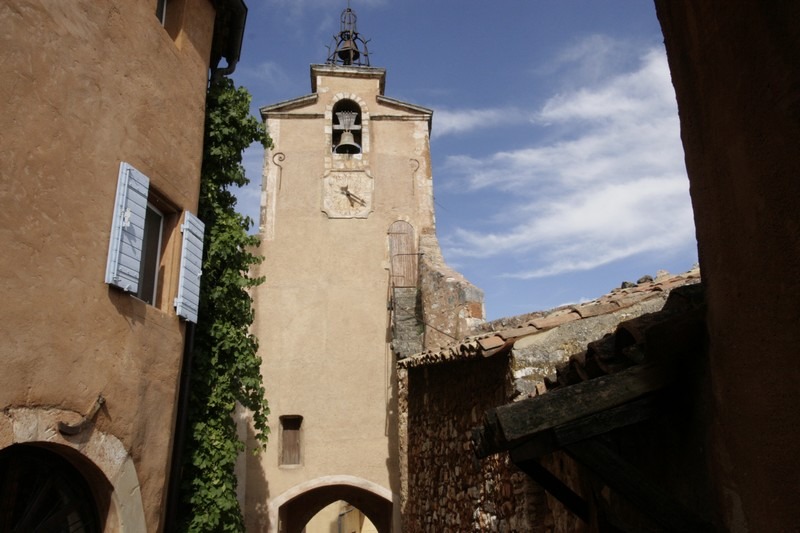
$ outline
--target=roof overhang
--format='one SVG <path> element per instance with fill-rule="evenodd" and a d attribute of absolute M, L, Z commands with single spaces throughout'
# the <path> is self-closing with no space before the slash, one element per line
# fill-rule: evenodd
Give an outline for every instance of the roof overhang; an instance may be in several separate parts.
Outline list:
<path fill-rule="evenodd" d="M 266 120 L 268 116 L 285 113 L 315 104 L 318 99 L 318 94 L 315 93 L 264 106 L 259 109 L 262 119 Z"/>
<path fill-rule="evenodd" d="M 213 72 L 223 75 L 229 75 L 233 72 L 240 58 L 248 9 L 244 0 L 212 0 L 216 13 L 210 63 L 210 68 Z M 225 58 L 227 65 L 223 68 L 219 68 L 219 64 L 222 58 Z"/>

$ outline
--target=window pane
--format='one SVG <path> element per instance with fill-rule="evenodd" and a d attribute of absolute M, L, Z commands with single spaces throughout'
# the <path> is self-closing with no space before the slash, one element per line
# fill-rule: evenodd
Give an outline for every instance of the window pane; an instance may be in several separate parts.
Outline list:
<path fill-rule="evenodd" d="M 139 288 L 138 297 L 149 304 L 154 305 L 157 288 L 157 283 L 160 259 L 161 239 L 163 216 L 156 210 L 152 206 L 148 205 L 146 213 L 143 239 L 142 260 L 139 275 Z"/>

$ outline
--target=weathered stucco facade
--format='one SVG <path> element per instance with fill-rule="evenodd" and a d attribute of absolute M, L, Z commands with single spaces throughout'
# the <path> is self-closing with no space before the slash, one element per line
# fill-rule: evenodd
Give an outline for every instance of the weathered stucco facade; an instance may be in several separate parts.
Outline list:
<path fill-rule="evenodd" d="M 800 54 L 800 3 L 789 1 L 694 2 L 655 1 L 676 93 L 697 233 L 700 263 L 707 286 L 710 376 L 708 386 L 713 393 L 712 453 L 716 504 L 719 522 L 729 531 L 790 531 L 800 525 L 800 508 L 793 493 L 800 482 L 800 462 L 797 458 L 800 422 L 796 407 L 800 400 L 800 367 L 797 363 L 797 349 L 800 338 L 800 208 L 799 95 L 800 75 L 796 59 Z"/>
<path fill-rule="evenodd" d="M 342 499 L 364 511 L 380 532 L 399 531 L 399 487 L 395 352 L 408 350 L 405 340 L 420 348 L 424 336 L 419 307 L 419 252 L 439 254 L 435 238 L 429 144 L 432 111 L 384 96 L 385 69 L 363 66 L 325 64 L 311 66 L 312 94 L 261 109 L 274 145 L 265 158 L 261 224 L 263 262 L 256 271 L 266 282 L 255 290 L 256 316 L 253 331 L 260 340 L 265 384 L 272 414 L 274 436 L 262 457 L 250 458 L 245 472 L 247 523 L 252 530 L 298 531 L 320 508 Z M 354 153 L 337 153 L 343 128 L 338 113 L 342 109 L 356 113 Z M 404 341 L 392 342 L 399 330 L 406 331 Z M 398 323 L 401 316 L 409 320 L 407 329 Z M 287 458 L 284 448 L 291 446 L 295 455 Z M 478 301 L 476 314 L 478 319 L 483 305 Z M 447 309 L 467 304 L 463 299 Z"/>
<path fill-rule="evenodd" d="M 172 307 L 177 290 L 184 211 L 196 212 L 203 141 L 204 104 L 216 15 L 214 3 L 204 0 L 170 2 L 163 26 L 156 14 L 156 0 L 103 3 L 86 0 L 67 2 L 8 0 L 0 5 L 4 74 L 0 87 L 4 110 L 0 117 L 0 246 L 0 284 L 5 299 L 0 309 L 0 454 L 12 454 L 23 445 L 37 445 L 67 459 L 88 481 L 99 508 L 100 531 L 158 531 L 162 528 L 178 385 L 187 326 Z M 104 282 L 120 164 L 125 161 L 149 177 L 151 200 L 163 216 L 157 292 L 151 305 Z M 95 416 L 74 435 L 58 431 L 58 423 L 77 424 L 101 395 L 104 401 Z"/>

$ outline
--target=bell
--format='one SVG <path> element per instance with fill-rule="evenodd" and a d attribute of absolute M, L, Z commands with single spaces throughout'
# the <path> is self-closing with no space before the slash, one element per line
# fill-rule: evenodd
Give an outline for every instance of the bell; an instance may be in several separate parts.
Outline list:
<path fill-rule="evenodd" d="M 334 149 L 334 153 L 341 154 L 357 154 L 361 152 L 361 147 L 356 143 L 352 132 L 348 131 L 343 131 L 341 137 L 340 142 Z"/>
<path fill-rule="evenodd" d="M 356 45 L 352 40 L 349 39 L 345 41 L 338 47 L 337 54 L 340 59 L 345 65 L 349 65 L 357 61 L 360 56 L 359 50 Z"/>

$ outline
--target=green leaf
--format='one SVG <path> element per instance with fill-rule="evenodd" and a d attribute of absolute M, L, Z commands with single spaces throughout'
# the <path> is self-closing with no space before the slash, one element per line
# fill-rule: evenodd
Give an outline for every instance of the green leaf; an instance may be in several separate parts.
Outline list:
<path fill-rule="evenodd" d="M 251 252 L 259 243 L 258 237 L 247 234 L 253 222 L 235 211 L 236 198 L 228 189 L 248 184 L 242 164 L 242 151 L 256 141 L 269 148 L 271 142 L 262 124 L 249 114 L 250 94 L 243 88 L 236 88 L 230 79 L 223 77 L 211 82 L 207 95 L 204 150 L 201 181 L 199 216 L 206 224 L 199 318 L 195 331 L 189 410 L 189 430 L 184 456 L 181 503 L 181 530 L 188 532 L 244 532 L 244 522 L 236 495 L 235 462 L 245 446 L 238 438 L 232 415 L 237 402 L 251 411 L 256 439 L 262 449 L 266 444 L 269 432 L 268 421 L 269 410 L 260 371 L 261 359 L 257 356 L 258 340 L 248 332 L 255 315 L 248 289 L 263 283 L 263 278 L 251 278 L 250 269 L 262 260 Z"/>

